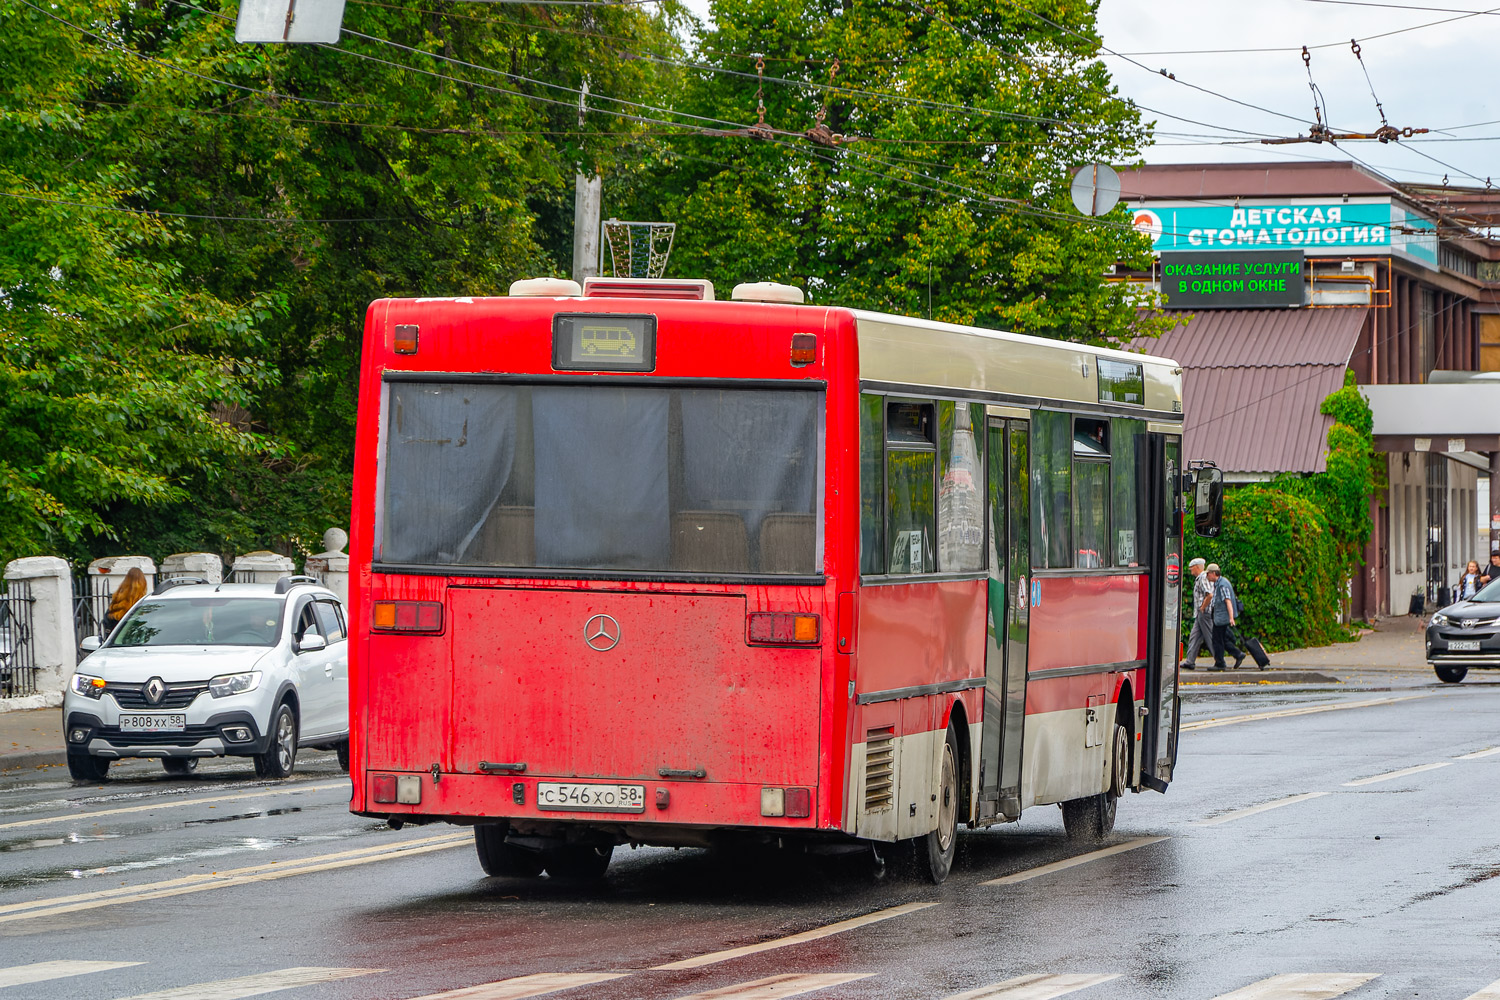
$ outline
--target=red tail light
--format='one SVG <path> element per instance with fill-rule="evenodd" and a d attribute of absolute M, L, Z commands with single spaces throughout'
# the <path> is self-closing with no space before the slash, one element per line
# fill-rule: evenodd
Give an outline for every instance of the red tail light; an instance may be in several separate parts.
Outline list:
<path fill-rule="evenodd" d="M 377 803 L 394 803 L 396 799 L 396 775 L 377 775 L 372 778 L 373 800 Z"/>
<path fill-rule="evenodd" d="M 794 613 L 753 613 L 749 615 L 747 637 L 749 643 L 756 644 L 792 645 L 813 645 L 819 642 L 820 634 L 820 624 L 818 615 Z"/>
<path fill-rule="evenodd" d="M 372 606 L 372 629 L 379 631 L 429 633 L 441 632 L 443 625 L 443 605 L 437 602 L 393 601 L 377 601 Z"/>
<path fill-rule="evenodd" d="M 806 818 L 810 817 L 811 801 L 810 788 L 786 788 L 784 794 L 785 817 L 790 818 Z"/>
<path fill-rule="evenodd" d="M 817 339 L 816 335 L 808 333 L 797 333 L 792 335 L 791 344 L 790 361 L 793 367 L 801 367 L 814 363 L 816 359 L 816 353 Z"/>
<path fill-rule="evenodd" d="M 418 352 L 419 329 L 418 325 L 408 325 L 403 324 L 394 326 L 393 347 L 396 354 L 414 354 Z"/>

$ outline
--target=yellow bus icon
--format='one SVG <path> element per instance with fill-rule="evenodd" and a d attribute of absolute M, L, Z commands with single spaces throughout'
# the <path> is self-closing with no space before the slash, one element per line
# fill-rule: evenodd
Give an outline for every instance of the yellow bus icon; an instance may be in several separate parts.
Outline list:
<path fill-rule="evenodd" d="M 587 326 L 581 330 L 582 351 L 585 355 L 610 354 L 625 357 L 637 357 L 637 340 L 634 332 L 626 327 L 609 327 Z"/>

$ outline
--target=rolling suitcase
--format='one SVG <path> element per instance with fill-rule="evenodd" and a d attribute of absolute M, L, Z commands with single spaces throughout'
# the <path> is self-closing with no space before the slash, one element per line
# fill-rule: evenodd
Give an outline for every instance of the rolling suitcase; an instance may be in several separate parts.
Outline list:
<path fill-rule="evenodd" d="M 1241 635 L 1241 645 L 1250 655 L 1259 669 L 1264 670 L 1270 663 L 1269 658 L 1258 638 L 1248 635 Z"/>

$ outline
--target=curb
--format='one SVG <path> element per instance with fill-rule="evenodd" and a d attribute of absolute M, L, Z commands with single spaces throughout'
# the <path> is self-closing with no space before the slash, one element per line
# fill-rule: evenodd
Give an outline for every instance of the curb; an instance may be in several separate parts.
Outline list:
<path fill-rule="evenodd" d="M 1338 678 L 1313 670 L 1242 670 L 1196 671 L 1179 675 L 1179 684 L 1184 685 L 1248 685 L 1301 683 L 1334 684 L 1342 683 Z"/>
<path fill-rule="evenodd" d="M 0 771 L 55 765 L 66 764 L 66 750 L 48 750 L 24 751 L 0 753 Z"/>

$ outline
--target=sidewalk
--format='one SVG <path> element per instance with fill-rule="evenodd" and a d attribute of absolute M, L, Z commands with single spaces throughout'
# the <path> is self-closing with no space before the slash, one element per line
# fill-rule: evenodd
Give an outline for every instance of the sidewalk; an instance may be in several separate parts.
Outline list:
<path fill-rule="evenodd" d="M 27 710 L 0 712 L 0 770 L 64 764 L 66 759 L 61 727 L 61 711 L 57 707 Z"/>
<path fill-rule="evenodd" d="M 1331 683 L 1360 679 L 1359 672 L 1363 670 L 1428 672 L 1432 669 L 1426 663 L 1422 619 L 1409 616 L 1398 616 L 1381 620 L 1357 640 L 1320 647 L 1270 652 L 1271 667 L 1264 671 L 1256 670 L 1248 657 L 1240 671 L 1205 671 L 1212 658 L 1200 657 L 1197 671 L 1182 671 L 1181 678 L 1183 684 L 1230 683 Z"/>

